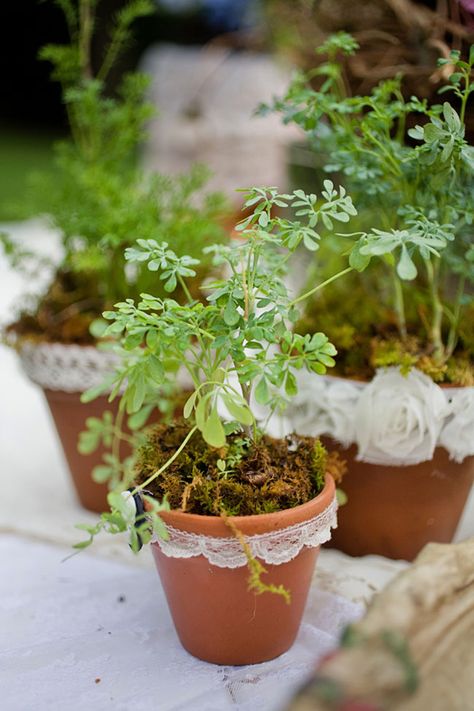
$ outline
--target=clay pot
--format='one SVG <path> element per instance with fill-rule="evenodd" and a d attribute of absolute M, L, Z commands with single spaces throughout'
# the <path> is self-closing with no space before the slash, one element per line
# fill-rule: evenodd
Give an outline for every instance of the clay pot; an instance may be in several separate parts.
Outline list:
<path fill-rule="evenodd" d="M 341 485 L 349 501 L 338 509 L 338 527 L 334 532 L 330 545 L 352 556 L 362 556 L 368 554 L 377 554 L 394 559 L 413 560 L 427 542 L 448 543 L 452 541 L 474 479 L 474 457 L 468 457 L 461 463 L 453 462 L 444 448 L 436 448 L 433 459 L 416 465 L 402 466 L 375 465 L 356 460 L 357 447 L 353 445 L 347 450 L 329 438 L 322 438 L 329 449 L 337 449 L 348 462 L 348 472 Z"/>
<path fill-rule="evenodd" d="M 105 449 L 101 446 L 89 455 L 79 454 L 78 445 L 79 434 L 86 429 L 85 421 L 89 417 L 102 418 L 104 411 L 109 410 L 116 416 L 119 400 L 109 403 L 106 396 L 101 396 L 88 403 L 81 403 L 81 393 L 72 392 L 56 391 L 45 389 L 44 391 L 62 446 L 63 451 L 71 474 L 75 490 L 81 504 L 89 510 L 100 513 L 109 509 L 107 501 L 108 488 L 106 484 L 98 484 L 92 478 L 92 471 L 94 467 L 102 463 L 102 456 Z"/>
<path fill-rule="evenodd" d="M 200 659 L 217 664 L 240 665 L 263 662 L 281 655 L 293 644 L 299 629 L 319 549 L 304 547 L 298 555 L 288 562 L 276 566 L 263 563 L 268 573 L 262 577 L 265 583 L 283 584 L 291 593 L 291 603 L 287 604 L 281 596 L 270 593 L 256 595 L 248 589 L 248 570 L 246 566 L 232 569 L 213 566 L 203 555 L 185 559 L 168 557 L 161 551 L 158 543 L 152 543 L 152 550 L 177 633 L 185 649 Z M 315 498 L 301 506 L 270 514 L 235 517 L 232 520 L 245 537 L 275 531 L 309 520 L 326 509 L 333 499 L 335 488 L 332 478 L 328 477 L 323 491 Z M 196 534 L 214 537 L 229 537 L 229 529 L 221 518 L 172 511 L 162 514 L 164 521 L 176 529 Z"/>

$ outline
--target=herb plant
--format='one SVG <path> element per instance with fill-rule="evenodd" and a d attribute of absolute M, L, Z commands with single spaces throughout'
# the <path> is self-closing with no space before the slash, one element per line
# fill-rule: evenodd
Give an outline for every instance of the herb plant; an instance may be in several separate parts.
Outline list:
<path fill-rule="evenodd" d="M 88 328 L 91 321 L 118 300 L 147 289 L 151 281 L 149 273 L 138 265 L 126 269 L 123 250 L 140 236 L 161 242 L 166 239 L 178 254 L 200 254 L 203 246 L 223 239 L 224 233 L 218 222 L 224 213 L 224 200 L 215 194 L 196 200 L 206 181 L 208 172 L 202 167 L 196 167 L 187 175 L 175 178 L 154 174 L 145 174 L 137 165 L 137 152 L 154 109 L 145 99 L 149 78 L 138 72 L 125 75 L 112 96 L 107 84 L 111 72 L 131 38 L 131 26 L 136 19 L 151 13 L 154 8 L 151 0 L 133 0 L 119 10 L 111 24 L 108 43 L 99 62 L 92 59 L 91 48 L 99 0 L 57 0 L 56 4 L 64 11 L 71 39 L 68 45 L 46 45 L 39 56 L 53 65 L 52 77 L 60 83 L 69 123 L 71 138 L 56 144 L 56 169 L 53 177 L 35 176 L 31 210 L 46 212 L 61 235 L 63 254 L 53 287 L 38 307 L 49 312 L 39 322 L 39 331 L 47 323 L 51 331 L 47 336 L 54 340 L 91 340 Z M 4 236 L 3 242 L 7 252 L 18 266 L 31 264 L 33 256 Z M 84 316 L 72 334 L 61 329 L 63 310 L 68 307 Z M 33 322 L 26 325 L 34 331 L 38 325 Z"/>
<path fill-rule="evenodd" d="M 198 260 L 189 256 L 179 257 L 167 244 L 141 239 L 126 251 L 126 260 L 132 264 L 146 264 L 170 294 L 180 287 L 187 298 L 185 303 L 144 293 L 138 303 L 131 299 L 116 304 L 115 310 L 104 313 L 104 318 L 111 322 L 104 334 L 121 338 L 121 345 L 130 356 L 116 376 L 111 399 L 122 391 L 121 408 L 131 414 L 141 412 L 163 387 L 174 381 L 177 368 L 185 368 L 193 386 L 182 413 L 189 424 L 186 434 L 171 456 L 147 477 L 132 487 L 132 493 L 144 492 L 145 500 L 151 502 L 146 491 L 181 455 L 192 438 L 200 435 L 208 446 L 218 451 L 217 469 L 223 479 L 229 476 L 241 456 L 242 448 L 256 447 L 262 436 L 257 425 L 256 407 L 263 406 L 271 413 L 297 393 L 296 371 L 303 369 L 321 374 L 334 365 L 335 349 L 323 332 L 301 335 L 293 332 L 292 327 L 298 317 L 298 304 L 347 272 L 347 267 L 297 298 L 291 295 L 285 282 L 290 257 L 301 244 L 312 252 L 319 250 L 320 224 L 333 231 L 339 223 L 347 223 L 356 213 L 352 200 L 341 186 L 337 191 L 328 179 L 320 197 L 297 190 L 292 194 L 279 194 L 275 188 L 248 190 L 244 207 L 254 210 L 236 226 L 241 235 L 228 245 L 213 245 L 203 250 L 205 255 L 212 255 L 213 263 L 222 276 L 205 285 L 206 302 L 193 298 L 187 284 L 199 266 Z M 127 488 L 131 481 L 122 476 L 120 485 L 109 496 L 112 512 L 103 514 L 98 526 L 86 528 L 92 538 L 78 545 L 85 547 L 102 528 L 114 533 L 130 528 L 129 502 L 121 497 L 119 491 Z M 159 513 L 167 498 L 160 505 L 155 501 L 139 529 L 131 526 L 131 545 L 136 547 L 138 539 L 149 540 L 151 533 L 149 518 L 157 533 L 164 532 Z M 285 209 L 290 206 L 296 211 L 295 220 L 275 214 L 275 208 Z M 229 438 L 240 432 L 238 439 L 229 446 Z M 321 461 L 321 453 L 315 448 L 313 458 Z M 227 410 L 227 417 L 223 417 L 222 406 Z"/>
<path fill-rule="evenodd" d="M 472 284 L 474 280 L 474 248 L 472 239 L 474 214 L 474 148 L 467 140 L 465 122 L 473 87 L 474 46 L 466 62 L 454 51 L 439 63 L 451 70 L 449 82 L 439 93 L 451 93 L 454 101 L 432 106 L 414 96 L 406 102 L 402 95 L 400 77 L 381 82 L 368 96 L 348 96 L 339 54 L 352 55 L 358 46 L 350 35 L 338 32 L 316 51 L 327 54 L 327 61 L 308 74 L 298 74 L 284 98 L 273 107 L 282 112 L 286 121 L 294 121 L 304 129 L 314 149 L 326 156 L 324 169 L 332 175 L 343 175 L 359 211 L 357 231 L 343 236 L 350 254 L 349 263 L 354 270 L 364 270 L 371 260 L 378 260 L 378 276 L 374 279 L 372 269 L 366 271 L 362 280 L 371 284 L 374 308 L 367 318 L 377 319 L 382 304 L 394 314 L 398 335 L 393 349 L 384 347 L 383 364 L 423 364 L 435 379 L 472 382 L 472 372 L 468 359 L 474 348 L 474 334 L 467 323 L 472 312 Z"/>

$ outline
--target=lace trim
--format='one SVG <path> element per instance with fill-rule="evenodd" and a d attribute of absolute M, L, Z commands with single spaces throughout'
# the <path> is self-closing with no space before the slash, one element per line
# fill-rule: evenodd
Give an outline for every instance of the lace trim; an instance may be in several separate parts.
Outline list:
<path fill-rule="evenodd" d="M 406 377 L 396 368 L 379 369 L 371 382 L 363 383 L 327 376 L 323 377 L 301 371 L 297 374 L 298 392 L 282 415 L 275 414 L 268 423 L 267 432 L 275 437 L 282 437 L 293 432 L 310 436 L 328 435 L 346 447 L 354 443 L 358 448 L 357 459 L 368 463 L 395 466 L 413 465 L 432 459 L 436 446 L 443 446 L 454 461 L 460 463 L 468 456 L 474 455 L 474 387 L 441 387 L 415 368 Z"/>
<path fill-rule="evenodd" d="M 114 370 L 116 366 L 120 361 L 117 355 L 109 351 L 102 351 L 92 346 L 67 345 L 58 343 L 35 344 L 26 342 L 21 344 L 19 351 L 20 360 L 24 371 L 31 380 L 46 389 L 69 392 L 83 392 L 102 383 Z"/>
<path fill-rule="evenodd" d="M 330 505 L 322 512 L 312 519 L 277 531 L 245 537 L 253 555 L 268 564 L 277 565 L 288 562 L 297 556 L 304 547 L 317 547 L 331 539 L 331 529 L 337 527 L 337 502 L 335 497 Z M 190 558 L 202 555 L 212 564 L 221 568 L 238 568 L 247 565 L 247 560 L 240 543 L 235 537 L 223 538 L 204 536 L 179 530 L 167 524 L 169 539 L 165 540 L 155 537 L 153 542 L 157 543 L 166 556 L 176 558 Z"/>

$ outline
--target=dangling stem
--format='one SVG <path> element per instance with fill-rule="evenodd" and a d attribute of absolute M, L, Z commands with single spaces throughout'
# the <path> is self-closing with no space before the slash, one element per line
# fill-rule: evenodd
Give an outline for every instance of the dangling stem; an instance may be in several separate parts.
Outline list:
<path fill-rule="evenodd" d="M 167 469 L 175 460 L 181 453 L 184 449 L 191 438 L 198 428 L 196 424 L 190 431 L 183 441 L 179 447 L 169 459 L 155 472 L 144 482 L 133 489 L 132 495 L 142 490 Z"/>

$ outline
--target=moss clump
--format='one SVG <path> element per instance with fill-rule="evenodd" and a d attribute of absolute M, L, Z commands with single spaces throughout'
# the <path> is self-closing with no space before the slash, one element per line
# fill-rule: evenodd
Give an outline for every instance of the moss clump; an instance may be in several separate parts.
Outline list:
<path fill-rule="evenodd" d="M 296 436 L 278 440 L 263 436 L 255 443 L 236 433 L 228 438 L 228 446 L 220 450 L 210 448 L 204 441 L 199 433 L 195 433 L 185 449 L 166 471 L 151 483 L 146 489 L 155 497 L 160 499 L 166 495 L 172 508 L 203 515 L 247 515 L 269 513 L 303 504 L 315 496 L 322 490 L 326 473 L 331 465 L 333 471 L 337 469 L 321 443 L 313 438 Z M 151 429 L 146 443 L 139 451 L 136 468 L 138 484 L 145 481 L 166 462 L 184 440 L 190 429 L 185 420 L 179 420 L 170 425 L 161 424 Z"/>
<path fill-rule="evenodd" d="M 373 283 L 367 276 L 352 275 L 342 284 L 335 284 L 334 288 L 310 302 L 297 326 L 298 333 L 324 332 L 335 346 L 338 352 L 333 374 L 361 380 L 370 380 L 378 367 L 398 366 L 405 375 L 415 367 L 438 383 L 450 383 L 463 386 L 474 385 L 474 366 L 469 356 L 474 350 L 474 305 L 465 307 L 459 328 L 459 337 L 453 356 L 445 363 L 439 363 L 428 346 L 427 325 L 427 304 L 406 300 L 407 331 L 410 335 L 402 341 L 399 335 L 395 313 L 384 306 Z M 379 273 L 377 278 L 382 281 L 383 275 Z M 446 342 L 447 333 L 442 334 Z"/>

